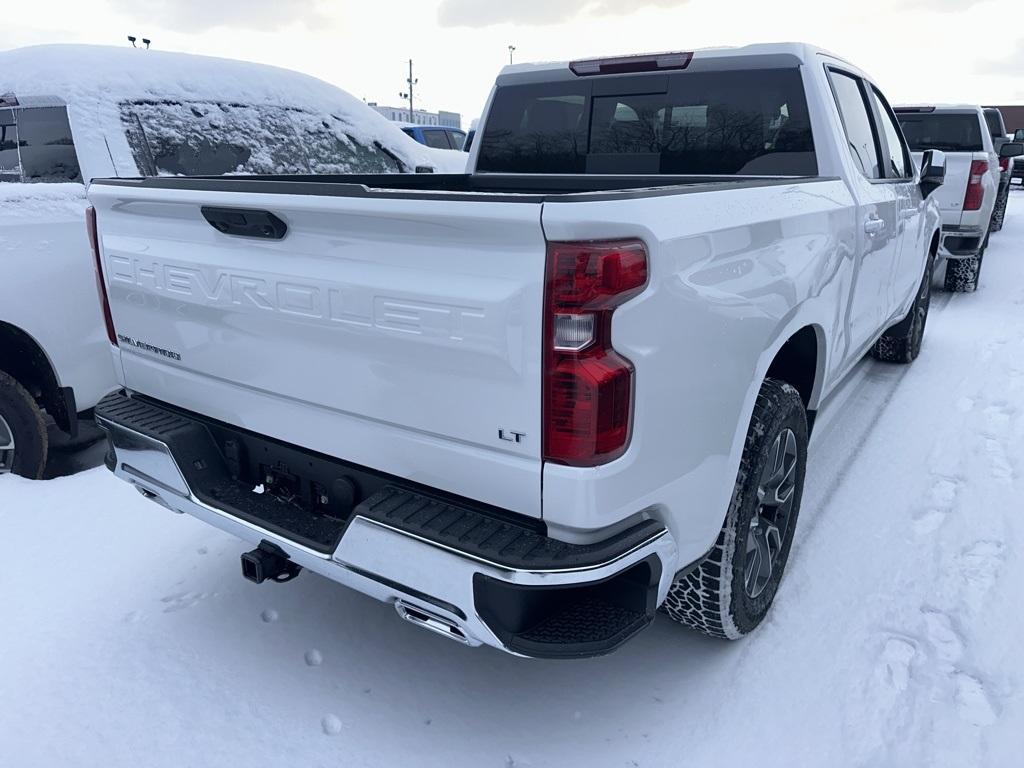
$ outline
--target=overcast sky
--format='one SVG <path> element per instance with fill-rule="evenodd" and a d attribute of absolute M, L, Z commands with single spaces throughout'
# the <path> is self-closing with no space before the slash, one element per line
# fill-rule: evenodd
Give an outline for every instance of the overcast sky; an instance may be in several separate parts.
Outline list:
<path fill-rule="evenodd" d="M 893 102 L 932 100 L 1024 104 L 1024 0 L 863 0 L 853 3 L 801 0 L 508 0 L 94 0 L 45 1 L 5 5 L 0 26 L 0 49 L 47 42 L 70 42 L 127 45 L 126 34 L 151 37 L 156 48 L 252 60 L 300 70 L 327 80 L 366 100 L 394 105 L 405 86 L 407 59 L 414 58 L 418 106 L 462 112 L 466 126 L 480 112 L 496 72 L 508 61 L 508 45 L 516 45 L 516 62 L 801 39 L 825 47 L 869 71 Z"/>

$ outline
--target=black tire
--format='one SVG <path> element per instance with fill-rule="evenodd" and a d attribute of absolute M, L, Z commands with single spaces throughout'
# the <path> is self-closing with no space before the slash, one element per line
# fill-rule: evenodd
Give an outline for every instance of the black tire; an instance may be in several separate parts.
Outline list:
<path fill-rule="evenodd" d="M 930 305 L 931 289 L 934 257 L 930 256 L 915 300 L 907 316 L 897 324 L 885 331 L 872 348 L 871 355 L 879 361 L 906 364 L 910 364 L 918 357 L 923 341 Z"/>
<path fill-rule="evenodd" d="M 9 471 L 30 479 L 41 479 L 45 467 L 48 449 L 47 429 L 41 411 L 29 393 L 16 380 L 0 370 L 0 445 L 8 446 L 8 431 L 13 439 L 14 449 L 0 452 L 0 471 Z"/>
<path fill-rule="evenodd" d="M 806 410 L 797 389 L 781 381 L 766 378 L 759 393 L 747 435 L 735 488 L 723 526 L 713 548 L 696 567 L 676 578 L 661 609 L 676 621 L 714 637 L 738 639 L 757 627 L 769 611 L 787 562 L 798 516 L 805 475 L 808 436 Z M 766 473 L 775 476 L 774 466 L 781 466 L 786 477 L 793 476 L 784 530 L 777 532 L 775 553 L 751 544 L 767 519 L 777 519 L 782 507 L 763 503 L 763 498 L 771 498 L 765 490 Z M 779 465 L 777 447 L 788 441 L 790 435 L 795 442 L 791 464 L 788 453 Z M 769 551 L 769 574 L 765 576 L 757 569 L 764 561 L 758 553 Z"/>
<path fill-rule="evenodd" d="M 944 283 L 944 287 L 947 292 L 963 293 L 977 291 L 984 249 L 976 256 L 957 259 L 947 259 Z"/>
<path fill-rule="evenodd" d="M 997 199 L 991 222 L 990 232 L 997 232 L 1001 230 L 1003 226 L 1009 195 L 1009 186 L 1008 184 L 1002 195 Z"/>

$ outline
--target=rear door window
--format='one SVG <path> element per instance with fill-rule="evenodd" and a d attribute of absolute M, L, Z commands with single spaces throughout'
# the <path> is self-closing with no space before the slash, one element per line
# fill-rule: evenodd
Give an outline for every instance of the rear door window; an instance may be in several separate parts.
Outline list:
<path fill-rule="evenodd" d="M 424 129 L 423 132 L 425 144 L 430 147 L 441 149 L 451 149 L 447 134 L 444 130 L 434 129 Z"/>
<path fill-rule="evenodd" d="M 483 134 L 478 169 L 484 171 L 520 173 L 578 173 L 739 175 L 813 175 L 817 173 L 814 145 L 801 76 L 797 69 L 754 70 L 659 74 L 535 85 L 499 87 Z"/>
<path fill-rule="evenodd" d="M 983 152 L 983 142 L 981 124 L 976 114 L 964 113 L 907 112 L 898 111 L 897 116 L 909 145 L 913 151 L 923 151 L 927 149 L 936 149 L 949 152 Z"/>
<path fill-rule="evenodd" d="M 450 130 L 447 133 L 451 148 L 458 150 L 463 150 L 465 139 L 465 132 Z"/>
<path fill-rule="evenodd" d="M 65 106 L 53 107 L 21 107 L 13 109 L 0 109 L 0 181 L 40 183 L 79 182 L 82 178 Z"/>
<path fill-rule="evenodd" d="M 879 148 L 870 117 L 861 84 L 859 79 L 838 70 L 830 70 L 829 74 L 835 98 L 844 128 L 849 150 L 861 172 L 869 179 L 882 178 Z"/>
<path fill-rule="evenodd" d="M 81 174 L 65 107 L 24 108 L 18 111 L 17 120 L 23 178 L 27 182 L 72 182 L 81 180 Z"/>
<path fill-rule="evenodd" d="M 879 116 L 886 144 L 888 164 L 884 174 L 888 178 L 906 178 L 912 176 L 912 168 L 909 156 L 905 148 L 905 144 L 887 103 L 879 91 L 872 86 L 871 94 Z"/>

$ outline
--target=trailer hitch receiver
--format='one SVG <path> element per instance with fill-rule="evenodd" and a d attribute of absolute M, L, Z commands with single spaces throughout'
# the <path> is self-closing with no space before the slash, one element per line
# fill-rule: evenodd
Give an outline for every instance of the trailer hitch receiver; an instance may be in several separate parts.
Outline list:
<path fill-rule="evenodd" d="M 258 584 L 267 580 L 282 583 L 292 580 L 301 572 L 302 568 L 298 564 L 291 562 L 287 555 L 275 545 L 265 540 L 255 549 L 241 555 L 241 561 L 243 576 L 248 580 Z"/>

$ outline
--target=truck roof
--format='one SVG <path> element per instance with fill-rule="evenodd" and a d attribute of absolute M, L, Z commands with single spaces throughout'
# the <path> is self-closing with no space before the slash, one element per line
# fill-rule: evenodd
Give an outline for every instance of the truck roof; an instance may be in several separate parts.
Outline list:
<path fill-rule="evenodd" d="M 252 105 L 286 105 L 299 108 L 368 112 L 361 101 L 337 87 L 313 77 L 278 67 L 207 56 L 123 47 L 83 45 L 40 45 L 0 52 L 0 93 L 12 93 L 21 101 L 27 97 L 45 95 L 61 97 L 70 105 L 83 101 L 96 102 L 155 99 L 160 100 L 213 101 L 230 100 Z M 381 116 L 380 123 L 388 122 Z"/>
<path fill-rule="evenodd" d="M 979 105 L 961 104 L 900 104 L 893 107 L 894 111 L 919 112 L 926 112 L 931 113 L 935 112 L 944 113 L 969 114 L 978 114 L 982 109 Z"/>
<path fill-rule="evenodd" d="M 804 42 L 780 42 L 776 43 L 762 43 L 736 47 L 686 48 L 681 46 L 678 50 L 692 51 L 693 57 L 686 69 L 692 71 L 738 68 L 768 68 L 794 66 L 811 61 L 820 56 L 843 62 L 845 66 L 863 74 L 860 70 L 842 58 L 825 49 Z M 571 61 L 555 61 L 506 65 L 501 71 L 497 80 L 497 85 L 509 85 L 528 81 L 533 82 L 576 78 L 569 68 Z M 580 57 L 581 60 L 615 58 L 624 54 L 608 57 Z"/>

